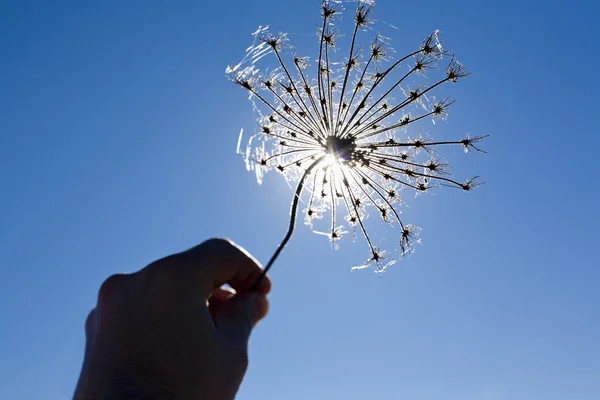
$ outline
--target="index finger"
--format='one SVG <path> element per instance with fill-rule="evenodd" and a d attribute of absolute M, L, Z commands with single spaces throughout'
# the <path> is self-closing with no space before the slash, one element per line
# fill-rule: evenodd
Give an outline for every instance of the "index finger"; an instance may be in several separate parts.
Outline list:
<path fill-rule="evenodd" d="M 253 287 L 263 270 L 258 262 L 242 248 L 227 239 L 211 239 L 180 254 L 182 261 L 181 267 L 186 271 L 182 275 L 192 280 L 194 284 L 199 286 L 205 296 L 210 295 L 214 289 L 228 283 L 237 292 L 248 292 L 253 290 L 266 294 L 270 291 L 271 283 L 267 276 L 262 279 L 256 288 Z"/>

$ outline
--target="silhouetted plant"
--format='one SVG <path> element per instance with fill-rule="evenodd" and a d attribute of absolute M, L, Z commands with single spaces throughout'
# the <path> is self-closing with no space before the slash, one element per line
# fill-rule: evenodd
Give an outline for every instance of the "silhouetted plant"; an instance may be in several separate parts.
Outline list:
<path fill-rule="evenodd" d="M 449 145 L 462 146 L 465 152 L 473 151 L 484 152 L 477 145 L 485 136 L 472 137 L 468 135 L 461 139 L 437 141 L 419 134 L 410 138 L 406 132 L 418 122 L 430 118 L 433 122 L 445 120 L 454 101 L 449 98 L 436 99 L 431 92 L 446 83 L 456 83 L 469 74 L 453 55 L 442 48 L 437 30 L 425 38 L 415 50 L 400 58 L 396 58 L 387 38 L 378 34 L 362 50 L 358 43 L 361 32 L 371 30 L 374 2 L 364 0 L 355 2 L 353 30 L 346 58 L 341 63 L 333 63 L 332 58 L 338 36 L 334 22 L 342 13 L 342 2 L 324 0 L 321 7 L 322 23 L 318 33 L 319 49 L 315 59 L 297 56 L 286 34 L 272 34 L 268 27 L 261 27 L 253 34 L 255 41 L 239 64 L 227 68 L 227 76 L 236 84 L 248 91 L 258 117 L 260 129 L 251 137 L 243 154 L 249 169 L 253 169 L 260 184 L 266 170 L 275 169 L 297 185 L 291 207 L 291 218 L 287 234 L 265 269 L 265 274 L 292 235 L 301 198 L 305 199 L 305 221 L 309 226 L 329 212 L 328 231 L 324 232 L 335 245 L 346 231 L 340 220 L 342 214 L 347 225 L 364 236 L 370 255 L 368 261 L 352 269 L 360 269 L 371 265 L 380 273 L 396 260 L 377 246 L 367 232 L 365 221 L 369 207 L 376 210 L 384 222 L 399 225 L 398 251 L 402 255 L 412 252 L 414 243 L 419 241 L 419 228 L 404 222 L 400 217 L 401 193 L 407 189 L 420 193 L 431 191 L 432 186 L 445 185 L 469 191 L 480 185 L 476 177 L 460 182 L 450 177 L 448 164 L 436 155 L 437 149 Z M 277 65 L 271 71 L 258 68 L 268 55 Z M 435 68 L 442 62 L 446 68 Z M 437 72 L 440 76 L 429 81 Z"/>

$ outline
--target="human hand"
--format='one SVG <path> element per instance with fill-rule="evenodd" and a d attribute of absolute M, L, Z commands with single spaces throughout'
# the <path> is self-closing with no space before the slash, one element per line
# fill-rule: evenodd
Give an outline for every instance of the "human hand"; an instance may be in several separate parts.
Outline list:
<path fill-rule="evenodd" d="M 272 285 L 267 277 L 263 278 L 254 293 L 250 291 L 262 271 L 254 259 L 237 246 L 223 239 L 211 239 L 189 250 L 156 261 L 136 273 L 112 275 L 101 286 L 96 307 L 86 319 L 86 350 L 81 374 L 74 396 L 75 400 L 105 400 L 138 399 L 167 400 L 217 400 L 234 398 L 247 368 L 247 343 L 252 328 L 269 311 L 266 296 Z M 220 288 L 228 283 L 237 293 Z"/>

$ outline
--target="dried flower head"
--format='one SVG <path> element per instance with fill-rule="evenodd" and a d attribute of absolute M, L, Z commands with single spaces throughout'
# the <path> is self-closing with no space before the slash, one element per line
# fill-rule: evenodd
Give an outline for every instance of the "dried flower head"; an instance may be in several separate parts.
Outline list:
<path fill-rule="evenodd" d="M 323 0 L 321 6 L 321 26 L 318 32 L 318 52 L 315 58 L 298 56 L 286 34 L 274 34 L 266 27 L 260 28 L 253 34 L 255 41 L 240 64 L 226 68 L 229 79 L 247 91 L 258 115 L 259 130 L 251 137 L 243 155 L 249 168 L 254 170 L 260 183 L 266 170 L 275 169 L 290 181 L 297 182 L 288 233 L 268 265 L 267 270 L 291 237 L 301 197 L 305 203 L 305 222 L 312 227 L 316 219 L 326 219 L 328 228 L 324 233 L 335 244 L 346 232 L 344 225 L 363 236 L 370 251 L 367 261 L 355 268 L 373 267 L 380 272 L 395 261 L 395 257 L 380 249 L 367 231 L 365 221 L 369 211 L 375 212 L 386 223 L 398 225 L 400 231 L 397 247 L 401 255 L 411 253 L 414 243 L 419 242 L 419 227 L 404 223 L 398 209 L 403 204 L 401 196 L 408 189 L 418 193 L 429 192 L 432 187 L 443 185 L 469 191 L 480 184 L 473 178 L 463 183 L 453 179 L 448 172 L 449 167 L 437 154 L 437 150 L 449 145 L 461 146 L 467 151 L 483 152 L 477 145 L 484 137 L 467 136 L 461 139 L 438 141 L 423 135 L 408 137 L 408 129 L 427 119 L 434 121 L 445 120 L 454 101 L 449 98 L 434 99 L 431 92 L 443 85 L 457 82 L 469 75 L 462 64 L 441 47 L 438 31 L 433 32 L 412 51 L 397 59 L 387 37 L 377 34 L 364 47 L 359 44 L 372 25 L 373 1 L 359 0 L 353 4 L 353 29 L 344 59 L 333 62 L 334 50 L 338 55 L 336 24 L 342 13 L 342 2 Z M 258 68 L 268 57 L 276 63 L 274 69 Z"/>

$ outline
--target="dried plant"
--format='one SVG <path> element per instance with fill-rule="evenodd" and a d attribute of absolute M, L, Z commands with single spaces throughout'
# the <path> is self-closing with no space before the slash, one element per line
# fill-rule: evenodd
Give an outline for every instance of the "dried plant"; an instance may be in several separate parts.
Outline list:
<path fill-rule="evenodd" d="M 462 146 L 465 152 L 474 151 L 483 152 L 477 145 L 484 137 L 465 136 L 461 139 L 436 141 L 421 134 L 409 137 L 407 131 L 426 119 L 445 120 L 453 100 L 449 98 L 436 99 L 431 92 L 448 83 L 455 83 L 469 75 L 453 55 L 441 48 L 438 30 L 425 38 L 417 48 L 403 57 L 397 59 L 387 37 L 377 34 L 363 48 L 358 44 L 362 34 L 372 29 L 373 2 L 364 0 L 356 2 L 354 9 L 354 27 L 345 59 L 338 63 L 332 61 L 339 35 L 335 27 L 342 12 L 342 2 L 323 0 L 321 7 L 322 24 L 318 32 L 319 48 L 316 59 L 297 55 L 286 34 L 272 34 L 268 28 L 259 28 L 253 35 L 255 39 L 241 63 L 227 69 L 228 78 L 248 92 L 257 114 L 260 130 L 251 137 L 243 155 L 249 169 L 253 169 L 260 184 L 266 170 L 275 169 L 297 185 L 291 206 L 291 219 L 287 234 L 265 269 L 267 271 L 291 237 L 301 200 L 306 204 L 304 211 L 306 223 L 311 226 L 329 212 L 326 234 L 334 244 L 346 233 L 343 222 L 366 239 L 370 255 L 367 261 L 353 269 L 371 266 L 380 273 L 397 259 L 377 246 L 365 227 L 368 209 L 376 211 L 384 222 L 399 226 L 398 252 L 402 255 L 410 253 L 414 243 L 419 241 L 418 228 L 403 221 L 400 216 L 401 195 L 407 189 L 421 193 L 430 191 L 433 186 L 449 186 L 469 191 L 478 186 L 477 177 L 460 182 L 451 177 L 448 165 L 437 154 L 437 149 L 450 145 Z M 271 70 L 258 68 L 269 57 L 277 66 Z"/>

